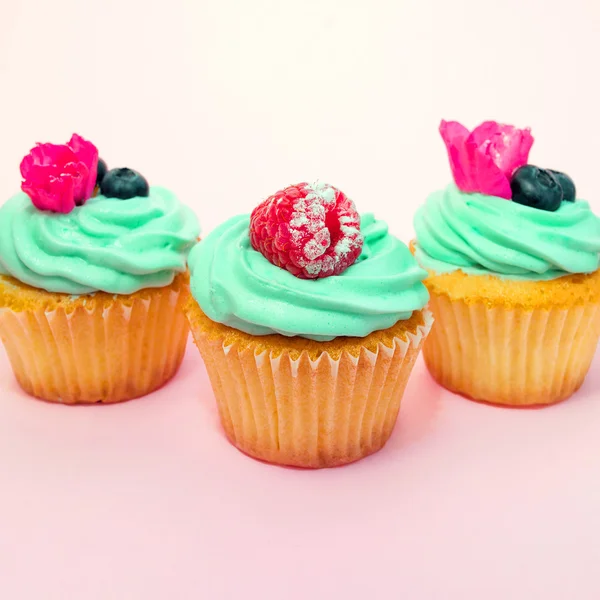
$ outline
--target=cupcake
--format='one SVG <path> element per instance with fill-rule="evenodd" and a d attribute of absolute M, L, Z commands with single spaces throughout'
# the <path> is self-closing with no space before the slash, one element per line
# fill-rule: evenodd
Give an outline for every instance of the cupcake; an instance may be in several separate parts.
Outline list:
<path fill-rule="evenodd" d="M 406 382 L 433 320 L 425 307 L 429 296 L 422 282 L 426 275 L 404 244 L 389 234 L 387 225 L 370 214 L 359 216 L 352 201 L 331 185 L 302 183 L 287 188 L 268 198 L 249 215 L 235 216 L 213 231 L 190 252 L 191 294 L 186 309 L 195 341 L 204 359 L 218 405 L 221 422 L 229 440 L 244 453 L 271 463 L 314 468 L 337 466 L 352 462 L 381 449 L 393 432 Z"/>
<path fill-rule="evenodd" d="M 446 145 L 454 180 L 446 189 L 431 194 L 417 212 L 414 221 L 416 236 L 412 249 L 418 261 L 429 273 L 426 283 L 431 295 L 431 308 L 437 323 L 424 348 L 424 357 L 431 374 L 443 387 L 480 401 L 513 406 L 546 405 L 568 398 L 582 385 L 595 352 L 600 332 L 600 219 L 594 215 L 587 201 L 577 200 L 574 181 L 564 173 L 527 164 L 533 139 L 529 131 L 491 122 L 483 123 L 471 133 L 457 122 L 442 122 L 439 130 Z"/>
<path fill-rule="evenodd" d="M 142 396 L 160 387 L 174 375 L 182 361 L 189 329 L 182 310 L 189 288 L 186 259 L 200 232 L 196 217 L 167 189 L 148 185 L 142 175 L 130 169 L 107 170 L 94 145 L 75 134 L 66 145 L 39 144 L 21 161 L 22 190 L 0 207 L 0 334 L 19 385 L 29 394 L 48 401 L 67 403 L 111 403 Z"/>

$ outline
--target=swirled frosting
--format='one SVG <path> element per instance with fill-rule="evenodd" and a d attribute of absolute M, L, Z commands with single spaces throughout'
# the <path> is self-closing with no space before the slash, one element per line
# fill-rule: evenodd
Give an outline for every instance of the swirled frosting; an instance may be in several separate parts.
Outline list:
<path fill-rule="evenodd" d="M 287 336 L 297 336 L 320 341 L 327 341 L 339 336 L 365 337 L 371 332 L 388 328 L 400 320 L 405 320 L 427 303 L 429 294 L 421 281 L 428 275 L 417 264 L 407 247 L 389 233 L 386 224 L 369 214 L 361 216 L 361 230 L 364 236 L 363 251 L 356 263 L 339 275 L 315 280 L 300 279 L 285 270 L 273 265 L 259 252 L 252 248 L 249 237 L 249 215 L 233 217 L 213 231 L 191 251 L 189 258 L 192 294 L 205 314 L 212 320 L 253 335 L 281 334 Z"/>
<path fill-rule="evenodd" d="M 600 238 L 600 220 L 585 201 L 565 202 L 554 212 L 536 209 L 500 198 L 475 193 L 469 194 L 459 191 L 454 184 L 444 190 L 431 194 L 415 215 L 414 223 L 417 243 L 415 255 L 421 266 L 438 273 L 448 272 L 460 269 L 469 274 L 491 274 L 506 278 L 547 280 L 573 273 L 591 273 L 599 268 Z"/>
<path fill-rule="evenodd" d="M 148 197 L 138 197 L 125 200 L 96 196 L 66 215 L 37 210 L 24 192 L 17 194 L 0 207 L 0 274 L 9 275 L 24 283 L 47 291 L 78 295 L 101 291 L 117 294 L 130 294 L 144 288 L 165 286 L 171 284 L 177 272 L 185 272 L 187 254 L 199 236 L 199 226 L 195 215 L 190 209 L 180 203 L 173 193 L 161 187 L 152 187 Z"/>

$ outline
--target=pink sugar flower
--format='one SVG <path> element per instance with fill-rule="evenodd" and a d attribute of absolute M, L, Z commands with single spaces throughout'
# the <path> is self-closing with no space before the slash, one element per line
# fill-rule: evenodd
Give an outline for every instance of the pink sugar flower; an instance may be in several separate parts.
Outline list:
<path fill-rule="evenodd" d="M 21 188 L 31 199 L 37 209 L 62 213 L 69 213 L 75 206 L 83 204 L 92 196 L 96 181 L 98 160 L 98 151 L 95 146 L 78 135 L 74 134 L 66 145 L 46 144 L 37 144 L 21 162 L 20 169 L 23 180 Z"/>
<path fill-rule="evenodd" d="M 491 121 L 484 122 L 471 132 L 458 122 L 447 122 L 442 120 L 439 130 L 446 146 L 455 183 L 460 190 L 466 192 L 476 192 L 508 199 L 511 198 L 510 178 L 515 170 L 527 163 L 529 152 L 534 140 L 529 129 L 519 129 L 509 125 L 504 125 Z"/>

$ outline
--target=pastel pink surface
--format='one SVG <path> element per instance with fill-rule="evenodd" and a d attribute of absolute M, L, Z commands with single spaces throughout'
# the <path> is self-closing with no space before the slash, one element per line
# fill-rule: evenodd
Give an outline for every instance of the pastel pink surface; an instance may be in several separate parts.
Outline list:
<path fill-rule="evenodd" d="M 315 472 L 270 467 L 241 455 L 223 439 L 202 361 L 191 345 L 180 374 L 170 385 L 150 397 L 117 406 L 72 408 L 36 402 L 19 392 L 0 348 L 0 598 L 10 600 L 307 600 L 566 600 L 597 600 L 600 596 L 600 360 L 597 356 L 584 386 L 572 400 L 548 409 L 514 411 L 475 404 L 437 388 L 419 362 L 410 381 L 397 429 L 383 452 L 346 468 Z M 412 215 L 429 192 L 447 185 L 452 176 L 436 126 L 444 115 L 472 125 L 490 119 L 530 126 L 536 137 L 530 161 L 571 174 L 581 194 L 600 213 L 597 141 L 600 137 L 598 58 L 600 5 L 590 0 L 546 0 L 541 18 L 540 3 L 506 0 L 501 5 L 479 0 L 446 0 L 350 2 L 346 0 L 219 2 L 132 0 L 23 0 L 2 3 L 0 26 L 0 75 L 1 87 L 0 202 L 20 189 L 19 162 L 36 140 L 67 140 L 74 130 L 95 143 L 111 168 L 128 166 L 172 189 L 198 212 L 205 234 L 230 215 L 249 211 L 276 190 L 301 180 L 329 182 L 347 193 L 361 211 L 370 210 L 389 221 L 393 232 L 408 241 L 412 236 Z"/>
<path fill-rule="evenodd" d="M 0 586 L 6 597 L 83 598 L 238 598 L 242 596 L 271 599 L 412 597 L 416 598 L 591 598 L 600 588 L 596 573 L 599 491 L 594 482 L 598 474 L 598 438 L 600 366 L 598 359 L 583 389 L 572 400 L 548 409 L 514 410 L 484 406 L 440 390 L 419 362 L 409 385 L 397 430 L 383 451 L 352 466 L 330 470 L 308 471 L 270 466 L 244 456 L 227 442 L 220 428 L 204 368 L 192 346 L 175 382 L 148 398 L 114 406 L 65 408 L 27 398 L 16 387 L 5 362 L 0 363 L 4 391 L 0 408 L 0 510 L 2 537 L 0 541 Z M 511 596 L 516 581 L 527 596 Z"/>

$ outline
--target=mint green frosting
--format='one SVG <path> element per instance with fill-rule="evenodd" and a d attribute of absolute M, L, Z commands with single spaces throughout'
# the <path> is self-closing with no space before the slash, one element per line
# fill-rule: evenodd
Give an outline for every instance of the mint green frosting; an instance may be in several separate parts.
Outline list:
<path fill-rule="evenodd" d="M 260 253 L 252 248 L 249 237 L 249 215 L 236 216 L 220 226 L 194 247 L 189 256 L 192 294 L 205 314 L 212 320 L 253 335 L 279 334 L 325 341 L 340 336 L 364 337 L 374 331 L 389 328 L 400 320 L 408 319 L 414 311 L 423 308 L 428 300 L 428 293 L 422 281 L 428 274 L 419 267 L 407 247 L 389 233 L 387 224 L 368 214 L 361 217 L 361 228 L 364 238 L 363 251 L 356 263 L 339 275 L 313 280 L 299 279 L 287 271 L 272 264 Z"/>
<path fill-rule="evenodd" d="M 563 202 L 557 211 L 551 212 L 529 207 L 498 197 L 463 193 L 453 184 L 445 189 L 431 194 L 415 215 L 414 223 L 416 234 L 416 257 L 420 265 L 431 271 L 442 273 L 460 269 L 469 274 L 490 274 L 512 279 L 549 280 L 573 273 L 589 273 L 599 269 L 600 237 L 600 220 L 585 201 Z"/>
<path fill-rule="evenodd" d="M 195 215 L 190 209 L 181 204 L 173 193 L 164 188 L 152 187 L 149 196 L 122 200 L 96 196 L 66 215 L 36 209 L 26 194 L 18 193 L 0 207 L 0 274 L 9 275 L 24 283 L 47 291 L 78 295 L 101 291 L 117 294 L 130 294 L 144 288 L 162 287 L 170 284 L 177 273 L 186 271 L 187 254 L 199 236 L 199 226 Z"/>

